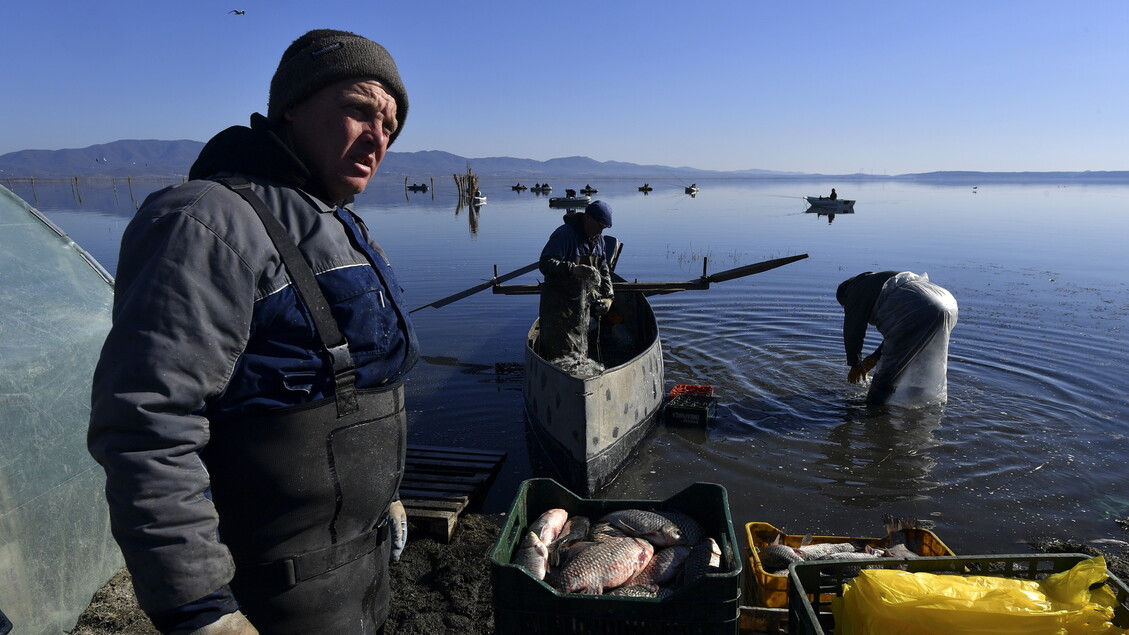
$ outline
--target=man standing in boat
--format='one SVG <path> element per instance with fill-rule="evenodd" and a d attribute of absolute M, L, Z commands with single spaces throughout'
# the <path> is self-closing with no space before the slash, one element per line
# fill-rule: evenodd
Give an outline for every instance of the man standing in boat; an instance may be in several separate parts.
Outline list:
<path fill-rule="evenodd" d="M 950 334 L 958 319 L 958 307 L 955 299 L 949 291 L 929 281 L 927 274 L 918 275 L 911 272 L 884 271 L 879 273 L 865 272 L 840 283 L 836 293 L 837 300 L 844 309 L 843 337 L 849 370 L 848 381 L 861 384 L 870 371 L 877 367 L 866 397 L 869 405 L 891 404 L 912 407 L 945 402 L 947 395 L 947 358 Z M 862 352 L 868 324 L 874 324 L 884 339 L 872 354 L 863 359 Z"/>
<path fill-rule="evenodd" d="M 545 278 L 540 296 L 538 352 L 544 359 L 552 361 L 565 357 L 586 357 L 588 350 L 588 328 L 590 315 L 603 316 L 610 310 L 614 294 L 611 275 L 602 237 L 603 230 L 612 226 L 611 207 L 603 201 L 595 201 L 587 205 L 584 212 L 565 215 L 563 224 L 552 233 L 541 253 L 539 268 Z"/>
<path fill-rule="evenodd" d="M 208 141 L 190 171 L 190 181 L 156 192 L 146 200 L 124 233 L 115 289 L 112 326 L 94 375 L 88 446 L 103 467 L 113 532 L 128 566 L 139 603 L 161 632 L 203 635 L 306 634 L 375 635 L 383 631 L 391 600 L 387 568 L 408 531 L 403 506 L 396 498 L 405 466 L 406 420 L 402 379 L 418 359 L 418 344 L 399 285 L 386 256 L 349 204 L 366 188 L 405 123 L 408 99 L 392 56 L 380 44 L 346 31 L 314 30 L 298 38 L 285 50 L 271 82 L 267 117 L 253 113 L 249 127 L 230 126 Z"/>

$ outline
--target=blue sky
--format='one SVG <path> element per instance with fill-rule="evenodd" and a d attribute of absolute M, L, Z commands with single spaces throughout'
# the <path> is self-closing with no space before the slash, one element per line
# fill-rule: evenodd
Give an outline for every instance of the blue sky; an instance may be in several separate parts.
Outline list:
<path fill-rule="evenodd" d="M 824 173 L 903 173 L 942 170 L 1023 171 L 1129 170 L 1129 1 L 1062 2 L 992 0 L 807 2 L 749 0 L 680 2 L 632 1 L 338 1 L 198 0 L 190 2 L 13 0 L 2 9 L 6 50 L 0 106 L 0 154 L 23 149 L 79 148 L 122 139 L 206 139 L 227 126 L 246 123 L 251 111 L 265 112 L 269 80 L 284 48 L 311 27 L 350 30 L 383 43 L 396 59 L 411 99 L 410 114 L 395 151 L 442 150 L 468 157 L 507 156 L 540 160 L 579 155 L 599 160 L 730 170 L 753 168 Z"/>

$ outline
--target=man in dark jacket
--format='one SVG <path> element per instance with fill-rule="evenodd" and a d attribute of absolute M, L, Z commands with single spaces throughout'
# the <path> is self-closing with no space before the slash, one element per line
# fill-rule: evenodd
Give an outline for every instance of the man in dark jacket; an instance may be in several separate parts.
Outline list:
<path fill-rule="evenodd" d="M 848 381 L 860 384 L 877 365 L 877 370 L 868 390 L 867 402 L 872 405 L 891 404 L 912 407 L 944 402 L 947 396 L 947 354 L 950 336 L 958 317 L 957 303 L 949 291 L 929 281 L 927 274 L 919 275 L 908 272 L 885 271 L 879 273 L 865 272 L 840 283 L 835 297 L 844 310 L 843 338 L 849 370 Z M 863 359 L 862 351 L 868 324 L 874 324 L 884 339 L 872 354 Z"/>
<path fill-rule="evenodd" d="M 393 270 L 365 225 L 347 206 L 368 184 L 407 118 L 407 95 L 391 55 L 377 43 L 346 31 L 314 30 L 300 37 L 285 51 L 271 83 L 267 118 L 254 113 L 250 127 L 229 127 L 208 142 L 190 172 L 191 181 L 151 194 L 124 232 L 115 288 L 114 321 L 95 372 L 88 443 L 91 454 L 104 467 L 113 533 L 125 557 L 140 605 L 162 632 L 206 634 L 301 633 L 379 634 L 389 611 L 388 561 L 406 536 L 406 518 L 397 497 L 404 465 L 406 421 L 401 380 L 418 359 L 418 345 Z"/>
<path fill-rule="evenodd" d="M 609 311 L 614 295 L 611 274 L 601 235 L 604 229 L 612 226 L 611 207 L 603 201 L 594 201 L 587 206 L 584 212 L 565 215 L 563 224 L 552 233 L 541 253 L 538 270 L 546 277 L 540 294 L 538 352 L 544 359 L 552 361 L 565 357 L 586 357 L 588 349 L 588 328 L 590 315 L 603 316 Z"/>

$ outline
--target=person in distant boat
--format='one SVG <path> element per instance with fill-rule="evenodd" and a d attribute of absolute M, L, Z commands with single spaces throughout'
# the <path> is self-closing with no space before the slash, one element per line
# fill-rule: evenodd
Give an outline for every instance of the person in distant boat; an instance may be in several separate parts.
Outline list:
<path fill-rule="evenodd" d="M 614 295 L 611 275 L 602 234 L 603 230 L 612 226 L 611 206 L 602 201 L 595 201 L 586 206 L 584 212 L 565 215 L 563 224 L 552 233 L 542 251 L 538 268 L 545 278 L 540 295 L 538 353 L 546 360 L 552 361 L 568 356 L 586 356 L 588 351 L 588 328 L 590 316 L 604 316 L 610 309 Z"/>
<path fill-rule="evenodd" d="M 843 338 L 851 383 L 862 383 L 870 371 L 876 369 L 866 397 L 869 405 L 891 404 L 912 407 L 944 402 L 947 397 L 947 359 L 950 334 L 958 320 L 957 302 L 949 291 L 929 281 L 927 274 L 918 275 L 910 272 L 883 271 L 878 273 L 864 272 L 840 283 L 835 297 L 844 310 Z M 873 353 L 863 359 L 862 352 L 868 324 L 874 324 L 884 339 Z"/>
<path fill-rule="evenodd" d="M 126 561 L 140 605 L 162 633 L 225 635 L 336 633 L 377 635 L 390 611 L 389 561 L 403 548 L 408 523 L 397 493 L 405 467 L 406 431 L 403 378 L 418 360 L 418 343 L 398 281 L 386 256 L 349 204 L 367 187 L 403 127 L 408 110 L 407 95 L 393 58 L 382 45 L 347 31 L 311 30 L 286 48 L 270 84 L 267 116 L 251 114 L 250 127 L 232 126 L 212 137 L 190 169 L 190 180 L 148 196 L 123 234 L 111 325 L 93 380 L 88 449 L 104 470 L 112 529 Z"/>
<path fill-rule="evenodd" d="M 835 189 L 836 188 L 832 188 L 830 195 L 828 198 L 831 200 L 837 200 L 837 193 Z"/>

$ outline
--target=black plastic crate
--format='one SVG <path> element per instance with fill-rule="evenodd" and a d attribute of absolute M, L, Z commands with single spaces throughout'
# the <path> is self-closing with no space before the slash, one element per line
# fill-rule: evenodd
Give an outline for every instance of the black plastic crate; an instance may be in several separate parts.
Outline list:
<path fill-rule="evenodd" d="M 531 479 L 523 482 L 511 507 L 506 523 L 490 553 L 495 632 L 527 635 L 568 633 L 607 634 L 689 635 L 736 634 L 739 624 L 742 563 L 730 514 L 726 490 L 718 484 L 694 483 L 667 500 L 581 499 L 552 479 Z M 594 520 L 613 511 L 631 508 L 673 510 L 688 514 L 700 523 L 708 536 L 716 540 L 722 552 L 721 572 L 707 574 L 662 599 L 561 593 L 511 562 L 524 531 L 541 513 L 552 508 L 563 508 L 571 515 L 584 515 Z"/>
<path fill-rule="evenodd" d="M 688 394 L 682 394 L 669 399 L 664 409 L 667 424 L 672 425 L 697 426 L 705 426 L 710 419 L 714 417 L 716 410 L 716 397 Z"/>
<path fill-rule="evenodd" d="M 1067 570 L 1090 556 L 1082 554 L 1009 554 L 907 558 L 883 558 L 867 560 L 796 562 L 789 566 L 788 605 L 788 622 L 790 635 L 826 635 L 834 632 L 834 619 L 830 606 L 833 597 L 842 597 L 844 582 L 848 582 L 859 573 L 861 567 L 901 568 L 913 572 L 948 573 L 1040 580 L 1052 574 Z M 1121 628 L 1129 628 L 1129 586 L 1110 573 L 1106 583 L 1113 590 L 1119 604 L 1115 609 L 1114 624 Z"/>

